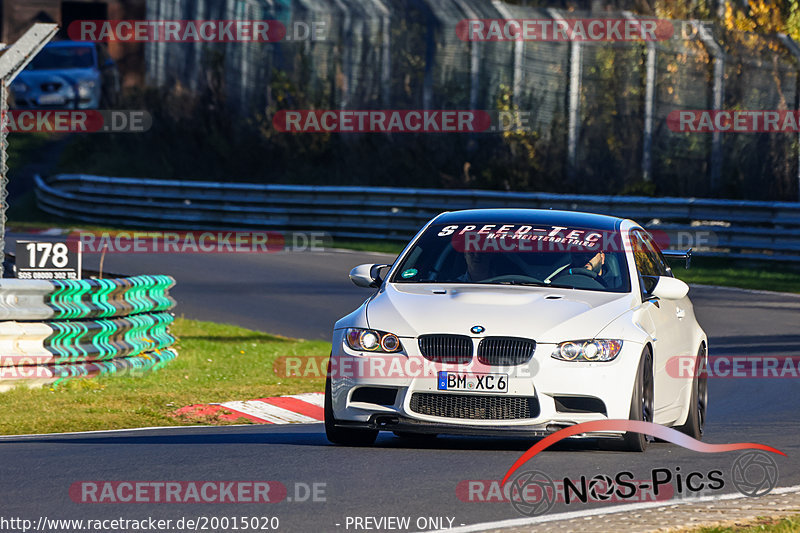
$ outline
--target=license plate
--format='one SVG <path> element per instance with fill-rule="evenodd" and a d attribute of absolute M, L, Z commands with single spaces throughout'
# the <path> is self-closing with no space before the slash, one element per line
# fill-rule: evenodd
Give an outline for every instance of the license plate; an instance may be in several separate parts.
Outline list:
<path fill-rule="evenodd" d="M 505 393 L 508 391 L 508 375 L 495 373 L 464 373 L 444 371 L 438 372 L 438 390 L 455 391 L 463 391 Z"/>
<path fill-rule="evenodd" d="M 64 96 L 57 94 L 52 94 L 48 95 L 43 95 L 38 98 L 38 105 L 61 105 L 65 104 L 66 100 Z"/>

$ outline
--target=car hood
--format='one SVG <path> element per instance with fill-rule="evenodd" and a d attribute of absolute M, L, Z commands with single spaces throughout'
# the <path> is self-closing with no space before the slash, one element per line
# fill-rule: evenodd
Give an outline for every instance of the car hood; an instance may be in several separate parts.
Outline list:
<path fill-rule="evenodd" d="M 388 284 L 367 303 L 366 313 L 369 327 L 391 332 L 404 337 L 412 337 L 428 333 L 470 334 L 470 329 L 477 325 L 484 326 L 486 336 L 514 336 L 531 338 L 541 343 L 555 343 L 570 339 L 592 338 L 612 321 L 634 307 L 633 294 L 540 287 L 462 285 L 400 284 Z"/>

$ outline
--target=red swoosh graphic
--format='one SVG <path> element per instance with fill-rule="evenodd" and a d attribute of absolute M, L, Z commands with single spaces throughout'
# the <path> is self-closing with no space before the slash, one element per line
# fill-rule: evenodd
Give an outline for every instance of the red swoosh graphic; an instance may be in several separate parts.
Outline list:
<path fill-rule="evenodd" d="M 649 435 L 681 446 L 694 451 L 704 453 L 719 453 L 747 449 L 756 449 L 784 455 L 786 454 L 775 448 L 763 444 L 753 443 L 712 444 L 704 443 L 674 429 L 650 422 L 621 419 L 610 419 L 580 423 L 558 431 L 544 438 L 529 449 L 512 465 L 501 482 L 501 486 L 505 484 L 509 477 L 526 462 L 543 450 L 564 439 L 578 434 L 601 431 L 619 431 L 634 432 Z"/>

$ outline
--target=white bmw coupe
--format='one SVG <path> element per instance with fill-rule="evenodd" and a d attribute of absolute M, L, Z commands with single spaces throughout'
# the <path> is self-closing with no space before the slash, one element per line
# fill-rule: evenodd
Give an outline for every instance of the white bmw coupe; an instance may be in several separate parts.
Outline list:
<path fill-rule="evenodd" d="M 441 213 L 417 233 L 392 265 L 360 265 L 349 274 L 355 285 L 377 289 L 359 308 L 335 323 L 325 396 L 325 426 L 328 439 L 337 444 L 370 445 L 381 431 L 391 431 L 400 436 L 434 436 L 438 434 L 542 436 L 581 422 L 609 419 L 643 420 L 673 427 L 701 439 L 707 406 L 707 382 L 703 372 L 707 359 L 707 338 L 695 317 L 686 284 L 674 277 L 664 255 L 690 258 L 691 251 L 662 253 L 649 233 L 632 220 L 591 214 L 551 210 L 481 209 Z M 615 439 L 625 450 L 644 451 L 649 438 L 636 432 L 585 433 L 578 437 Z"/>

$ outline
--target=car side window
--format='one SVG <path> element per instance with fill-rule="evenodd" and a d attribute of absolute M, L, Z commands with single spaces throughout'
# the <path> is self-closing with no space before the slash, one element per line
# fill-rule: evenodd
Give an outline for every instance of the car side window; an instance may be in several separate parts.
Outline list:
<path fill-rule="evenodd" d="M 636 268 L 640 275 L 645 276 L 657 276 L 661 275 L 661 270 L 656 255 L 651 252 L 646 243 L 641 232 L 635 230 L 631 232 L 631 241 Z"/>
<path fill-rule="evenodd" d="M 651 235 L 645 232 L 639 232 L 645 245 L 648 254 L 656 265 L 659 273 L 658 275 L 672 277 L 672 271 L 656 244 Z"/>

